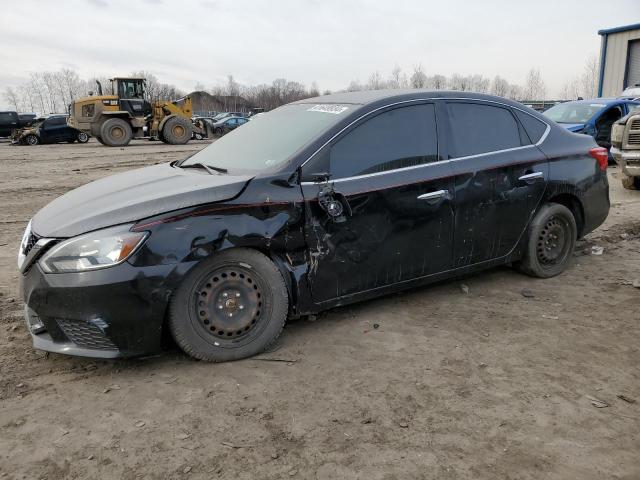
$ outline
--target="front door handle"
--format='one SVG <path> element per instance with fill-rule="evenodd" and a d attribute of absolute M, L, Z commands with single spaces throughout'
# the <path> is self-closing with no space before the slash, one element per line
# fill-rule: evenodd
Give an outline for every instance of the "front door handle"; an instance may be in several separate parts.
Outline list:
<path fill-rule="evenodd" d="M 533 173 L 528 173 L 519 177 L 519 180 L 528 183 L 530 183 L 544 179 L 544 173 L 542 172 L 531 172 Z"/>
<path fill-rule="evenodd" d="M 418 196 L 417 199 L 420 200 L 435 201 L 439 199 L 444 198 L 448 196 L 448 191 L 446 190 L 439 190 L 437 191 L 429 192 Z"/>

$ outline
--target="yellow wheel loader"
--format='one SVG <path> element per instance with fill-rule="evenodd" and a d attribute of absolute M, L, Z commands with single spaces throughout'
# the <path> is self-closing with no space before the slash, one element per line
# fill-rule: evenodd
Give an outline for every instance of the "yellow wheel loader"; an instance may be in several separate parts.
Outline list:
<path fill-rule="evenodd" d="M 211 136 L 207 124 L 203 122 L 196 125 L 191 121 L 192 111 L 192 100 L 188 96 L 175 101 L 157 101 L 152 104 L 144 98 L 145 78 L 111 78 L 113 95 L 103 95 L 101 83 L 97 82 L 98 94 L 74 100 L 69 107 L 68 125 L 93 136 L 101 143 L 108 146 L 125 146 L 134 138 L 141 138 L 146 136 L 151 139 L 158 139 L 170 144 L 186 144 L 195 132 L 205 136 Z M 147 131 L 145 136 L 145 126 Z"/>

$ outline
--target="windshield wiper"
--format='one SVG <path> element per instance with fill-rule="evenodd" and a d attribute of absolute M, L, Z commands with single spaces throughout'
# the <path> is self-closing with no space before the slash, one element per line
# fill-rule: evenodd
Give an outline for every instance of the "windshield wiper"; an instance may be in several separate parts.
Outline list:
<path fill-rule="evenodd" d="M 175 164 L 179 168 L 194 168 L 203 169 L 209 173 L 213 175 L 215 173 L 225 174 L 229 171 L 226 169 L 221 167 L 211 166 L 198 162 L 199 163 L 187 164 Z"/>

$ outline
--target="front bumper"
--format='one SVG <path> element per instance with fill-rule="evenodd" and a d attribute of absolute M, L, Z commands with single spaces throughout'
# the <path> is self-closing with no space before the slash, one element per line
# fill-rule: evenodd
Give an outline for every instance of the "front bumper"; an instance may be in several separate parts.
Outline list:
<path fill-rule="evenodd" d="M 611 150 L 611 154 L 616 162 L 621 168 L 624 173 L 629 176 L 638 177 L 640 176 L 640 150 L 624 151 L 612 146 Z"/>
<path fill-rule="evenodd" d="M 172 290 L 167 281 L 175 269 L 175 265 L 164 265 L 139 268 L 126 262 L 110 268 L 82 273 L 48 274 L 43 272 L 36 263 L 21 277 L 21 285 L 25 306 L 25 317 L 35 348 L 51 352 L 100 358 L 128 357 L 156 352 L 162 348 L 162 327 L 166 309 Z"/>

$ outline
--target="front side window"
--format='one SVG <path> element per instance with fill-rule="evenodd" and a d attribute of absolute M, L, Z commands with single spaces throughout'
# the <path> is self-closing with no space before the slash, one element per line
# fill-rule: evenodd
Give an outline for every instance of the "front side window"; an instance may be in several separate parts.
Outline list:
<path fill-rule="evenodd" d="M 329 153 L 329 168 L 333 178 L 342 178 L 398 169 L 438 161 L 438 152 L 435 109 L 434 104 L 422 104 L 398 108 L 382 113 L 362 123 L 333 145 Z"/>
<path fill-rule="evenodd" d="M 451 130 L 450 149 L 449 158 L 462 157 L 503 150 L 522 146 L 522 141 L 518 125 L 512 113 L 506 108 L 491 105 L 476 103 L 456 103 L 447 104 Z"/>

